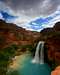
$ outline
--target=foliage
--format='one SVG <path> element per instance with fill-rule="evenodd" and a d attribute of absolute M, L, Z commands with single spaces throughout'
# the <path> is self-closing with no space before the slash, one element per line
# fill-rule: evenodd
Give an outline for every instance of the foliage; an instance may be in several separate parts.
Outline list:
<path fill-rule="evenodd" d="M 0 50 L 0 75 L 6 75 L 6 74 L 8 67 L 8 66 L 12 59 L 15 55 L 16 51 L 19 49 L 25 49 L 26 51 L 26 49 L 31 52 L 34 51 L 33 46 L 31 45 L 18 46 L 13 44 L 13 45 L 10 46 L 6 48 Z M 13 75 L 15 75 L 14 72 Z"/>
<path fill-rule="evenodd" d="M 15 45 L 12 45 L 12 46 L 5 48 L 1 50 L 0 51 L 0 75 L 6 75 L 7 68 L 9 63 L 11 60 L 11 59 L 15 54 L 15 52 L 17 48 Z"/>
<path fill-rule="evenodd" d="M 14 71 L 7 73 L 7 75 L 19 75 L 17 70 L 14 70 Z"/>

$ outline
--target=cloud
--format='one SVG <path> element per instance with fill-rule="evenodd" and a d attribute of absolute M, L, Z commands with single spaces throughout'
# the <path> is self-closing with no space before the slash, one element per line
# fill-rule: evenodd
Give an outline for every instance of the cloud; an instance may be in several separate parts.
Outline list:
<path fill-rule="evenodd" d="M 42 16 L 40 15 L 44 16 L 43 15 L 45 16 L 50 14 L 56 11 L 60 4 L 60 0 L 2 0 L 0 1 L 4 4 L 3 6 L 2 4 L 0 8 L 5 5 L 7 6 L 5 7 L 8 7 L 15 12 L 26 15 L 26 16 L 33 17 Z M 60 9 L 60 8 L 59 7 L 59 9 Z"/>
<path fill-rule="evenodd" d="M 0 18 L 4 19 L 8 22 L 11 22 L 16 24 L 21 27 L 31 30 L 38 31 L 42 30 L 44 28 L 48 27 L 52 27 L 53 26 L 55 22 L 59 21 L 60 17 L 60 0 L 0 0 L 0 11 L 6 12 L 5 13 L 5 15 L 8 14 L 8 16 L 4 18 L 2 13 L 0 13 Z M 17 16 L 19 17 L 14 18 L 10 16 L 15 16 L 13 17 Z"/>
<path fill-rule="evenodd" d="M 37 31 L 40 31 L 45 28 L 49 27 L 53 27 L 54 26 L 56 22 L 60 21 L 60 11 L 56 11 L 56 12 L 46 17 L 44 17 L 38 18 L 34 20 L 29 23 L 29 27 Z"/>
<path fill-rule="evenodd" d="M 3 19 L 3 17 L 1 13 L 0 14 L 0 19 Z"/>

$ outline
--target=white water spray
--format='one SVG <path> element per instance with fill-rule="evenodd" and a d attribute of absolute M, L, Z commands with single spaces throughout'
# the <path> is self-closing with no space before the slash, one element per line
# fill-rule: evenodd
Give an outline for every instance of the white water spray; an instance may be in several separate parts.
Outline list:
<path fill-rule="evenodd" d="M 40 41 L 37 46 L 34 58 L 32 61 L 32 63 L 37 63 L 44 64 L 44 42 L 42 41 Z M 39 54 L 40 51 L 40 56 Z"/>

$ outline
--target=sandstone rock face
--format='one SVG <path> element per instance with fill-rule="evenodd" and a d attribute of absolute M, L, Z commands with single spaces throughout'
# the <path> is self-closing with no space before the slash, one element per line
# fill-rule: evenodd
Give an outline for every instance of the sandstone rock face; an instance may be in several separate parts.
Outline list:
<path fill-rule="evenodd" d="M 60 36 L 56 35 L 58 36 L 53 36 L 47 40 L 48 53 L 48 58 L 58 64 L 60 64 Z"/>
<path fill-rule="evenodd" d="M 57 22 L 54 27 L 55 32 L 56 31 L 60 31 L 60 22 Z"/>
<path fill-rule="evenodd" d="M 21 45 L 31 45 L 36 41 L 39 39 L 40 35 L 40 33 L 36 32 L 31 32 L 33 31 L 26 30 L 22 28 L 17 26 L 17 25 L 9 23 L 4 22 L 6 21 L 0 20 L 0 48 L 6 47 L 12 44 Z"/>
<path fill-rule="evenodd" d="M 43 37 L 44 41 L 46 41 L 46 44 L 48 56 L 49 61 L 54 62 L 55 65 L 60 65 L 60 22 L 57 22 L 54 26 L 53 28 L 47 28 L 41 31 L 41 33 Z"/>
<path fill-rule="evenodd" d="M 53 69 L 57 66 L 60 65 L 60 22 L 58 22 L 54 25 L 55 26 L 51 28 L 47 28 L 43 29 L 40 33 L 41 33 L 40 39 L 44 41 L 45 41 L 45 61 L 48 62 L 52 69 Z M 46 52 L 46 50 L 47 50 L 47 51 Z"/>

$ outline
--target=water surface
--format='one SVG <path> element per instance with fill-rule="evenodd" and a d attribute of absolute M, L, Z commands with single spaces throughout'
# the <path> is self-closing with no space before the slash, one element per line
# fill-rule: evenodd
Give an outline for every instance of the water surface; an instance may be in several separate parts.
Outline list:
<path fill-rule="evenodd" d="M 46 64 L 41 64 L 31 63 L 31 60 L 33 59 L 29 58 L 23 63 L 25 64 L 24 67 L 23 66 L 20 70 L 19 68 L 18 71 L 19 75 L 50 75 L 51 70 L 49 66 Z"/>

